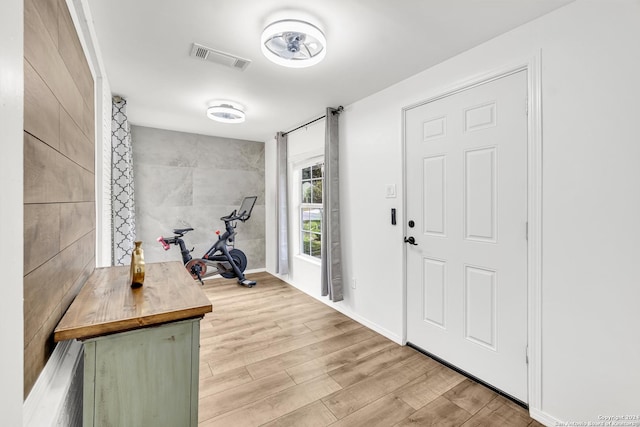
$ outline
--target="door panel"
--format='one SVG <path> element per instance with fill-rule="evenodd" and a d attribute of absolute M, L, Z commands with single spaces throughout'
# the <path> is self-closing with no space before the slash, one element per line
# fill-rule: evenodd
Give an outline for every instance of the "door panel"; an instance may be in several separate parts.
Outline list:
<path fill-rule="evenodd" d="M 430 201 L 423 206 L 424 224 L 424 234 L 429 234 L 439 236 L 445 236 L 446 203 L 445 199 L 446 189 L 446 162 L 444 156 L 435 156 L 433 157 L 425 158 L 423 162 L 424 186 L 424 201 Z"/>
<path fill-rule="evenodd" d="M 527 398 L 526 346 L 527 340 L 527 252 L 526 233 L 527 209 L 527 71 L 521 71 L 408 110 L 405 116 L 407 203 L 407 219 L 415 221 L 415 228 L 406 228 L 408 235 L 413 235 L 418 246 L 407 245 L 407 339 L 412 343 L 525 402 Z"/>
<path fill-rule="evenodd" d="M 423 319 L 445 329 L 446 308 L 445 299 L 446 285 L 446 263 L 439 260 L 424 258 L 424 265 L 423 296 L 423 306 L 424 310 Z"/>

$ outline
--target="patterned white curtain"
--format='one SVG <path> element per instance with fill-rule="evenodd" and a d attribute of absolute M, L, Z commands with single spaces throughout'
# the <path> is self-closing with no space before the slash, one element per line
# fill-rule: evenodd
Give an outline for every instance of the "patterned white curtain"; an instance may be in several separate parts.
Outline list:
<path fill-rule="evenodd" d="M 126 100 L 117 96 L 112 99 L 112 174 L 111 182 L 112 190 L 112 265 L 129 265 L 136 233 L 135 228 L 135 215 L 133 165 L 130 129 L 126 113 Z"/>

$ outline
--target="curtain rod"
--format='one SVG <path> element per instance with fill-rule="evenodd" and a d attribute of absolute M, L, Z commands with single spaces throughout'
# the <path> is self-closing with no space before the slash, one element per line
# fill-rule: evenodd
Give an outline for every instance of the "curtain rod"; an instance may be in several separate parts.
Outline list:
<path fill-rule="evenodd" d="M 326 118 L 326 114 L 319 117 L 299 126 L 293 129 L 286 132 L 283 132 L 282 135 L 285 136 L 295 131 L 314 123 L 325 118 Z M 331 112 L 334 114 L 340 114 L 344 109 L 343 105 L 338 107 L 338 108 Z"/>
<path fill-rule="evenodd" d="M 289 131 L 285 132 L 282 133 L 283 136 L 285 136 L 295 131 L 305 127 L 316 122 L 325 118 L 326 118 L 326 115 L 323 115 L 319 117 L 306 123 L 299 126 Z"/>

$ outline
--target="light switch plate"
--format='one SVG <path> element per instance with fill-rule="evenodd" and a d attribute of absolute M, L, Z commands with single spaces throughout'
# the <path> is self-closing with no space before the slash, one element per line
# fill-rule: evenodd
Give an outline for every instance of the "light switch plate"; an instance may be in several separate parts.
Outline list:
<path fill-rule="evenodd" d="M 386 187 L 386 198 L 396 198 L 396 188 L 395 184 L 387 184 Z"/>

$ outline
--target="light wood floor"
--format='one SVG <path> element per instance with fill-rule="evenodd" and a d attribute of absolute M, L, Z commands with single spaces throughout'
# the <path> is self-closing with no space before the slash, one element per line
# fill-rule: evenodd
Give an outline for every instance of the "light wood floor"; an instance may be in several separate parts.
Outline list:
<path fill-rule="evenodd" d="M 231 427 L 244 426 L 458 426 L 539 426 L 521 407 L 408 347 L 400 346 L 270 275 L 265 272 L 249 276 L 259 283 L 252 289 L 237 286 L 234 280 L 218 279 L 206 282 L 204 290 L 213 303 L 213 311 L 204 318 L 201 325 L 199 425 Z"/>

